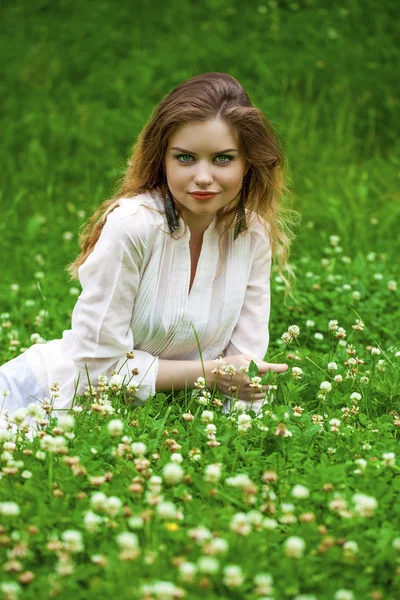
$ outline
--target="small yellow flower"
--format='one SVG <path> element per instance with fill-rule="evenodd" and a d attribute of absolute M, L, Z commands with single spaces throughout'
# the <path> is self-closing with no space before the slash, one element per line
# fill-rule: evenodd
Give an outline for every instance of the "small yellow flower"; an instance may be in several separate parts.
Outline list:
<path fill-rule="evenodd" d="M 174 532 L 179 530 L 179 526 L 177 523 L 173 522 L 166 522 L 165 525 L 166 529 L 171 532 Z"/>

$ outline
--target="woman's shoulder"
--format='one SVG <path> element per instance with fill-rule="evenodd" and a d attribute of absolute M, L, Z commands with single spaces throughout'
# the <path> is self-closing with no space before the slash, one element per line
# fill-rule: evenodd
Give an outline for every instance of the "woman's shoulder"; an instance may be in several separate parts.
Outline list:
<path fill-rule="evenodd" d="M 246 217 L 248 232 L 251 237 L 253 242 L 257 244 L 264 244 L 269 246 L 271 241 L 270 235 L 270 225 L 267 220 L 257 213 L 253 211 L 246 210 Z"/>
<path fill-rule="evenodd" d="M 162 226 L 165 222 L 165 212 L 160 194 L 155 191 L 147 191 L 131 197 L 120 197 L 109 207 L 102 217 L 104 221 L 104 232 L 108 231 L 110 234 L 117 235 L 124 234 L 130 237 L 138 237 L 145 238 L 152 234 L 163 230 Z"/>

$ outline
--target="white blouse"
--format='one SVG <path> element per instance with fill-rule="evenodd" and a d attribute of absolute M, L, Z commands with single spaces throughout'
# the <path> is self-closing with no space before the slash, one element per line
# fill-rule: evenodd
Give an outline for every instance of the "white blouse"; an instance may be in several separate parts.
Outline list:
<path fill-rule="evenodd" d="M 233 231 L 222 239 L 219 252 L 219 228 L 216 217 L 205 231 L 195 278 L 189 294 L 191 263 L 189 244 L 190 230 L 180 217 L 178 229 L 170 235 L 162 199 L 158 189 L 129 198 L 119 199 L 104 215 L 105 224 L 93 251 L 79 270 L 82 291 L 73 310 L 71 329 L 64 331 L 62 338 L 35 345 L 0 368 L 0 393 L 4 387 L 10 391 L 5 408 L 11 413 L 20 406 L 26 406 L 34 398 L 50 397 L 49 387 L 56 381 L 60 383 L 60 397 L 55 400 L 54 408 L 70 408 L 75 391 L 82 394 L 88 383 L 85 364 L 92 384 L 97 386 L 99 376 L 121 368 L 120 373 L 127 381 L 132 379 L 132 369 L 137 368 L 140 373 L 134 378 L 140 385 L 136 398 L 139 405 L 155 394 L 159 358 L 170 360 L 195 360 L 200 358 L 193 329 L 197 332 L 204 360 L 217 359 L 223 351 L 225 356 L 248 353 L 262 360 L 267 350 L 269 337 L 271 245 L 264 226 L 252 213 L 246 212 L 248 230 L 233 241 Z M 133 350 L 134 358 L 128 359 L 125 354 Z M 188 382 L 190 388 L 195 382 Z"/>

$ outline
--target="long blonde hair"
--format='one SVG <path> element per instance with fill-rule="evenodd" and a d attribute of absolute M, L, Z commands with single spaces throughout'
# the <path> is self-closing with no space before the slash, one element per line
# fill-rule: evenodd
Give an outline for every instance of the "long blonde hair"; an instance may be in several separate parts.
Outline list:
<path fill-rule="evenodd" d="M 245 207 L 263 219 L 268 225 L 273 257 L 288 292 L 293 274 L 288 265 L 289 249 L 293 234 L 291 228 L 298 218 L 298 214 L 287 206 L 287 196 L 292 195 L 285 182 L 288 168 L 283 151 L 270 122 L 261 110 L 253 106 L 243 86 L 231 75 L 218 72 L 210 72 L 195 76 L 180 84 L 159 102 L 135 143 L 125 174 L 114 196 L 101 204 L 79 236 L 81 251 L 75 260 L 66 268 L 72 279 L 78 279 L 78 269 L 92 252 L 106 220 L 101 218 L 106 210 L 121 197 L 130 197 L 159 188 L 164 199 L 167 189 L 164 161 L 170 135 L 182 124 L 220 119 L 227 123 L 235 132 L 249 168 L 243 180 Z M 226 232 L 233 224 L 238 202 L 237 198 L 217 212 L 217 220 L 223 224 L 222 232 Z M 178 217 L 182 214 L 181 207 L 176 203 Z"/>

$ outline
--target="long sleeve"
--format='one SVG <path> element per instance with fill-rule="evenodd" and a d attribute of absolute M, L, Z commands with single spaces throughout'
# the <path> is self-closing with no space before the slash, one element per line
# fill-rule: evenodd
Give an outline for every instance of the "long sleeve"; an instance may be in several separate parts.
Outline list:
<path fill-rule="evenodd" d="M 271 247 L 269 237 L 264 228 L 257 227 L 255 231 L 257 247 L 255 251 L 241 312 L 237 323 L 232 333 L 230 341 L 224 352 L 225 356 L 240 354 L 250 354 L 263 360 L 267 351 L 269 340 L 269 332 L 268 327 L 270 311 L 270 283 L 271 261 Z"/>
<path fill-rule="evenodd" d="M 112 370 L 119 370 L 126 383 L 132 378 L 132 369 L 137 368 L 139 373 L 134 379 L 141 384 L 136 396 L 137 400 L 144 402 L 149 396 L 154 394 L 158 368 L 158 359 L 147 352 L 136 350 L 132 330 L 130 326 L 139 283 L 140 271 L 146 251 L 146 211 L 137 211 L 135 215 L 119 206 L 108 215 L 100 236 L 93 250 L 79 270 L 79 277 L 82 287 L 82 292 L 72 313 L 72 329 L 74 336 L 72 359 L 80 373 L 80 391 L 88 384 L 85 368 L 86 364 L 92 386 L 97 384 L 98 376 L 102 374 L 110 375 Z M 135 354 L 133 359 L 127 359 L 126 353 L 131 351 Z"/>

